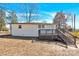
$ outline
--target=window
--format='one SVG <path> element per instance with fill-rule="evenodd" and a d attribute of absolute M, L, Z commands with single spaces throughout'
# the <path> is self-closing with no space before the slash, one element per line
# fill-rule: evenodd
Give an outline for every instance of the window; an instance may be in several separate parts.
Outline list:
<path fill-rule="evenodd" d="M 18 28 L 21 29 L 22 27 L 20 24 Z"/>
<path fill-rule="evenodd" d="M 44 28 L 44 25 L 42 25 L 42 28 Z"/>
<path fill-rule="evenodd" d="M 38 28 L 44 28 L 44 25 L 38 25 Z"/>
<path fill-rule="evenodd" d="M 41 28 L 41 25 L 38 25 L 38 28 Z"/>

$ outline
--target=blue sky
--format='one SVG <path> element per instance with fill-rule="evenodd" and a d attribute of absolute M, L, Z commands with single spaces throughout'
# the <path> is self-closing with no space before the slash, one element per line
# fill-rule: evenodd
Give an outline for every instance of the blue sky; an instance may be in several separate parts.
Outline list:
<path fill-rule="evenodd" d="M 38 3 L 34 4 L 31 4 L 30 3 L 30 7 L 37 7 L 35 8 L 39 11 L 37 12 L 39 15 L 38 20 L 34 20 L 34 21 L 38 21 L 42 22 L 47 21 L 45 22 L 51 23 L 52 22 L 54 17 L 56 13 L 56 12 L 60 12 L 61 11 L 65 13 L 77 14 L 76 15 L 76 28 L 78 28 L 79 30 L 79 3 Z M 26 18 L 22 16 L 26 16 L 24 15 L 26 12 L 27 8 L 26 8 L 29 4 L 23 3 L 2 3 L 1 5 L 0 3 L 0 7 L 2 7 L 8 10 L 13 11 L 11 10 L 16 11 L 17 17 L 18 15 L 18 20 L 21 22 L 25 22 L 26 20 Z M 33 17 L 37 15 L 38 14 L 33 14 Z M 68 22 L 69 25 L 71 25 L 71 22 Z"/>

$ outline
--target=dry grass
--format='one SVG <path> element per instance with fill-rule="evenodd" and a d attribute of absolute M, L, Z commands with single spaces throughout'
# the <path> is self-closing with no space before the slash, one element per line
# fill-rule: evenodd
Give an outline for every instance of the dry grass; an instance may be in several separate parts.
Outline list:
<path fill-rule="evenodd" d="M 79 32 L 72 32 L 73 35 L 79 37 Z"/>
<path fill-rule="evenodd" d="M 8 31 L 0 31 L 0 35 L 9 35 L 11 33 Z"/>
<path fill-rule="evenodd" d="M 68 56 L 73 55 L 71 56 L 79 55 L 79 48 L 70 47 L 69 48 L 61 47 L 64 46 L 60 43 L 55 44 L 57 43 L 55 42 L 50 42 L 52 43 L 44 42 L 40 42 L 36 41 L 33 43 L 32 44 L 32 40 L 26 39 L 24 40 L 20 38 L 20 39 L 11 38 L 5 37 L 7 38 L 0 38 L 0 55 L 4 56 L 2 55 L 9 56 L 41 56 L 39 55 L 44 56 L 59 56 L 63 55 L 64 56 Z M 5 35 L 5 31 L 4 33 L 1 34 L 4 35 Z M 78 47 L 79 47 L 79 42 L 76 43 L 78 43 Z"/>
<path fill-rule="evenodd" d="M 25 40 L 13 39 L 5 38 L 7 39 L 3 38 L 0 38 L 0 55 L 4 55 L 13 56 L 19 56 L 17 55 L 25 56 L 23 55 L 28 56 L 29 55 L 33 56 L 34 54 L 34 56 L 43 55 L 41 56 L 45 55 L 50 56 L 48 55 L 52 56 L 51 55 L 57 56 L 55 55 L 65 55 L 63 56 L 68 55 L 79 55 L 79 49 L 77 48 L 69 48 L 67 49 L 56 44 L 55 43 L 55 42 L 49 44 L 45 42 L 40 42 L 42 43 L 38 42 L 34 42 L 33 44 L 31 40 Z"/>

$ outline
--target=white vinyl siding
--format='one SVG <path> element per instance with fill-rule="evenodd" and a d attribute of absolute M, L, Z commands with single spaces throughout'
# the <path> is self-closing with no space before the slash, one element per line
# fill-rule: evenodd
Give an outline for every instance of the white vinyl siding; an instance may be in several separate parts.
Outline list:
<path fill-rule="evenodd" d="M 21 23 L 22 28 L 21 29 L 17 27 L 21 24 L 13 24 L 15 25 L 12 25 L 12 35 L 15 36 L 26 36 L 31 37 L 29 36 L 34 37 L 38 37 L 38 28 L 37 27 L 39 26 L 35 25 L 27 24 L 22 24 Z"/>
<path fill-rule="evenodd" d="M 11 33 L 12 31 L 12 36 L 19 36 L 32 37 L 38 37 L 39 35 L 39 34 L 38 30 L 43 28 L 39 28 L 39 24 L 12 24 L 11 27 L 12 25 Z M 44 28 L 42 29 L 55 29 L 57 27 L 54 25 L 44 24 Z M 41 33 L 46 33 L 44 31 Z M 50 33 L 50 32 L 49 31 L 49 33 Z"/>

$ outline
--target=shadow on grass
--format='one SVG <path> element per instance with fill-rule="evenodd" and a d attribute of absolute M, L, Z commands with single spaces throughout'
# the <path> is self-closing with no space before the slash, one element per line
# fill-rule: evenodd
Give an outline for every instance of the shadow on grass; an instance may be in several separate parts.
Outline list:
<path fill-rule="evenodd" d="M 44 43 L 53 45 L 54 42 L 54 45 L 57 45 L 61 47 L 67 48 L 66 44 L 63 42 L 59 40 L 56 39 L 50 40 L 45 39 L 47 40 L 43 39 L 45 40 L 42 39 L 38 40 L 40 39 L 36 40 L 33 40 L 33 43 L 36 42 Z"/>
<path fill-rule="evenodd" d="M 15 39 L 26 40 L 30 40 L 28 39 L 32 40 L 32 38 L 28 37 L 23 37 L 17 36 L 5 35 L 0 35 L 0 39 L 1 38 L 7 39 L 5 38 L 10 39 Z"/>

